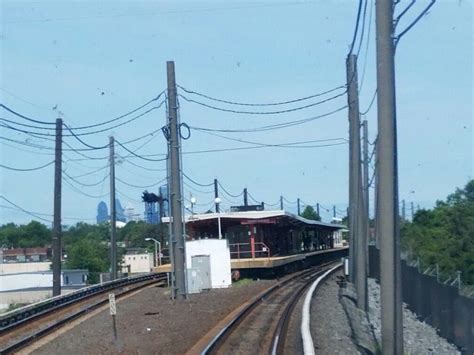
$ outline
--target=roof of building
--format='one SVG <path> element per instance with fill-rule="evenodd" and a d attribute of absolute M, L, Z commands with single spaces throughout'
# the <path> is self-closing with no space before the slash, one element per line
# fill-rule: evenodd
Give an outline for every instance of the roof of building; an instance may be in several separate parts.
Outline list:
<path fill-rule="evenodd" d="M 343 225 L 310 220 L 289 212 L 282 210 L 275 210 L 273 211 L 266 210 L 262 211 L 229 212 L 186 215 L 186 223 L 191 222 L 202 221 L 216 219 L 220 216 L 221 219 L 237 219 L 254 220 L 269 219 L 283 217 L 290 219 L 292 222 L 309 225 L 321 226 L 336 229 L 346 228 Z M 162 220 L 165 223 L 169 223 L 170 217 L 163 217 Z"/>

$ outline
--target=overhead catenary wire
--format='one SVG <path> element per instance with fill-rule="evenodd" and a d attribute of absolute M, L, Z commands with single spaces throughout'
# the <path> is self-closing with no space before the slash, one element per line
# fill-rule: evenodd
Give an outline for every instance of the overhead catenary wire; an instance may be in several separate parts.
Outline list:
<path fill-rule="evenodd" d="M 302 106 L 283 110 L 271 111 L 248 111 L 229 109 L 224 108 L 211 105 L 192 99 L 188 98 L 182 94 L 178 94 L 178 96 L 183 98 L 184 100 L 188 102 L 197 104 L 210 109 L 231 113 L 237 114 L 260 115 L 271 115 L 288 113 L 297 111 L 312 107 L 326 103 L 336 99 L 342 96 L 346 95 L 347 89 L 345 91 L 339 94 L 330 97 L 326 99 Z"/>

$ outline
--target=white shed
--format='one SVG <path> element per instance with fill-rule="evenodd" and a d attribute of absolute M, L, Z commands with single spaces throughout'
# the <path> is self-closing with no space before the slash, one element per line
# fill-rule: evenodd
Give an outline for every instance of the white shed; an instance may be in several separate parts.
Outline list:
<path fill-rule="evenodd" d="M 230 286 L 232 282 L 231 277 L 231 262 L 228 241 L 224 239 L 201 239 L 201 240 L 186 241 L 186 262 L 188 270 L 188 273 L 195 269 L 202 267 L 209 269 L 210 283 L 210 288 L 226 288 Z"/>

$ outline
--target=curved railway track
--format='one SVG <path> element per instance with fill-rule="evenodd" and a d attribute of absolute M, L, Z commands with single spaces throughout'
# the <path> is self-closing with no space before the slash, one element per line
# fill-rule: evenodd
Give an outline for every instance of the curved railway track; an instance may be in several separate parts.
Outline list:
<path fill-rule="evenodd" d="M 290 321 L 297 305 L 305 291 L 314 281 L 334 267 L 337 263 L 330 263 L 311 268 L 283 281 L 267 290 L 244 308 L 214 337 L 201 354 L 252 354 L 256 353 L 263 354 L 283 354 Z"/>
<path fill-rule="evenodd" d="M 127 294 L 156 283 L 166 283 L 166 276 L 161 274 L 151 274 L 142 276 L 121 279 L 81 289 L 66 295 L 52 298 L 45 301 L 10 312 L 0 317 L 0 354 L 6 354 L 13 353 L 29 345 L 48 334 L 108 302 L 108 293 L 113 291 L 117 299 Z"/>

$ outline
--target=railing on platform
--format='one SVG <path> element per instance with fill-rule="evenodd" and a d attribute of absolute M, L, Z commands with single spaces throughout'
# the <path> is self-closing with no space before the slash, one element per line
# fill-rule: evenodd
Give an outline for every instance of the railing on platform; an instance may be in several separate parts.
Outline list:
<path fill-rule="evenodd" d="M 254 242 L 254 248 L 253 252 L 251 243 L 229 243 L 231 258 L 235 259 L 259 257 L 265 257 L 269 258 L 271 254 L 270 248 L 266 244 L 262 242 Z"/>

